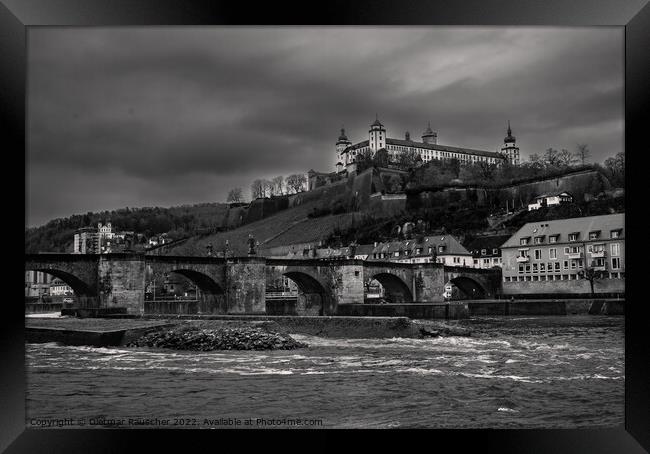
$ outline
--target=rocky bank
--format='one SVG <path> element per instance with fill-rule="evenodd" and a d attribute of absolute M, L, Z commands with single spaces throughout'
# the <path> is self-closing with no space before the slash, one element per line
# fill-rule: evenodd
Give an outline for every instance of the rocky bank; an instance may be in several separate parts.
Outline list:
<path fill-rule="evenodd" d="M 203 329 L 194 327 L 181 327 L 168 330 L 152 332 L 146 334 L 126 345 L 132 347 L 144 347 L 167 348 L 181 350 L 206 351 L 221 350 L 289 350 L 309 347 L 308 345 L 297 341 L 286 334 L 270 332 L 259 328 L 247 328 L 243 327 L 231 328 Z"/>

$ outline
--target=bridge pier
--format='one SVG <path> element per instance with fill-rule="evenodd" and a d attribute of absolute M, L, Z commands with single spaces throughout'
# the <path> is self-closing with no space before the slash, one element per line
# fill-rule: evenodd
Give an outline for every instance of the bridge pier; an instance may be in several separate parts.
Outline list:
<path fill-rule="evenodd" d="M 266 313 L 265 293 L 266 291 L 266 259 L 254 257 L 240 260 L 228 260 L 226 268 L 226 297 L 228 314 L 262 314 Z"/>
<path fill-rule="evenodd" d="M 128 313 L 140 315 L 144 314 L 144 298 L 146 285 L 145 280 L 145 261 L 143 256 L 129 255 L 120 256 L 112 255 L 100 255 L 98 266 L 98 286 L 99 308 L 107 308 L 126 307 Z"/>

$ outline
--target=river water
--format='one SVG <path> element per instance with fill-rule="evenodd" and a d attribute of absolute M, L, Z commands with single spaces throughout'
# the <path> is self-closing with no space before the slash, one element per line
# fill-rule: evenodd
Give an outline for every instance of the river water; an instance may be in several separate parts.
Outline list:
<path fill-rule="evenodd" d="M 294 427 L 327 428 L 567 428 L 622 425 L 624 416 L 624 321 L 622 317 L 588 316 L 560 316 L 556 317 L 481 317 L 459 322 L 474 330 L 473 336 L 419 339 L 338 339 L 293 335 L 311 347 L 292 351 L 250 351 L 192 352 L 127 348 L 100 348 L 65 346 L 54 344 L 26 344 L 27 372 L 27 427 L 96 427 L 285 428 Z"/>

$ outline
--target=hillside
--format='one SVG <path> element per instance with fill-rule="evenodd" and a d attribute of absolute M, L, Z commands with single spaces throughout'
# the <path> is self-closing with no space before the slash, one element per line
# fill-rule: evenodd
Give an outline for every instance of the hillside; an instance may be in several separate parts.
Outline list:
<path fill-rule="evenodd" d="M 83 227 L 96 226 L 98 222 L 111 222 L 115 231 L 131 231 L 142 236 L 140 240 L 144 241 L 150 236 L 168 232 L 171 239 L 176 239 L 200 234 L 223 226 L 228 216 L 228 204 L 218 203 L 208 203 L 195 205 L 187 205 L 168 208 L 155 207 L 135 208 L 127 208 L 116 210 L 74 215 L 67 218 L 55 219 L 42 226 L 25 229 L 25 249 L 26 253 L 35 252 L 71 252 L 73 243 L 73 238 L 75 230 Z"/>
<path fill-rule="evenodd" d="M 260 249 L 266 249 L 282 245 L 316 242 L 326 238 L 336 229 L 343 229 L 347 230 L 360 215 L 356 213 L 346 213 L 316 218 L 309 218 L 308 216 L 318 204 L 318 200 L 305 202 L 292 208 L 277 213 L 264 219 L 247 224 L 235 229 L 200 237 L 194 237 L 176 247 L 166 248 L 164 255 L 206 255 L 206 245 L 211 244 L 215 253 L 223 252 L 226 240 L 228 240 L 231 253 L 238 255 L 246 255 L 248 251 L 248 239 L 250 233 L 260 244 Z"/>

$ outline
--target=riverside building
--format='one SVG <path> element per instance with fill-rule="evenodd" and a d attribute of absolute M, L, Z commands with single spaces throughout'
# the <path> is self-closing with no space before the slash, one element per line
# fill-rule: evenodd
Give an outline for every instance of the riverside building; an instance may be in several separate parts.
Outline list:
<path fill-rule="evenodd" d="M 591 285 L 587 277 L 593 274 L 593 290 L 595 294 L 623 294 L 625 274 L 625 242 L 624 213 L 616 214 L 527 223 L 501 246 L 503 289 L 504 294 L 591 294 Z"/>

